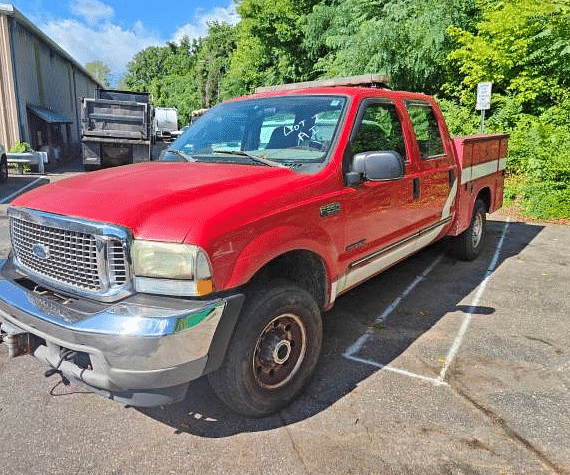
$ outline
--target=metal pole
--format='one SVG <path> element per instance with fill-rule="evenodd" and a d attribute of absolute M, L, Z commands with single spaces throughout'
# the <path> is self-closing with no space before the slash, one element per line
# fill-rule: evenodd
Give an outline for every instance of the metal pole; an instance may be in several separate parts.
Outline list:
<path fill-rule="evenodd" d="M 485 113 L 485 109 L 482 109 L 481 112 L 480 128 L 480 132 L 481 134 L 484 133 L 484 129 Z"/>

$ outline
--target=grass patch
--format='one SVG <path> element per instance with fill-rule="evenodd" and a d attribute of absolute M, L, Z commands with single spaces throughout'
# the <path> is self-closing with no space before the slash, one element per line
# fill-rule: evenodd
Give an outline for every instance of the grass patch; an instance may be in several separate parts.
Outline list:
<path fill-rule="evenodd" d="M 504 206 L 516 206 L 522 208 L 524 215 L 530 217 L 541 219 L 563 219 L 570 218 L 570 188 L 565 182 L 545 181 L 538 181 L 526 176 L 518 175 L 520 176 L 510 176 L 505 181 Z"/>

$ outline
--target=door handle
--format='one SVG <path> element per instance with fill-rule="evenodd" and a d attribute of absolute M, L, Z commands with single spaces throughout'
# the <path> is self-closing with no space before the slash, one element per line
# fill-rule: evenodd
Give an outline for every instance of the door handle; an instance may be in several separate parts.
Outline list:
<path fill-rule="evenodd" d="M 413 199 L 416 200 L 419 198 L 420 194 L 420 185 L 419 178 L 414 178 L 413 181 Z"/>

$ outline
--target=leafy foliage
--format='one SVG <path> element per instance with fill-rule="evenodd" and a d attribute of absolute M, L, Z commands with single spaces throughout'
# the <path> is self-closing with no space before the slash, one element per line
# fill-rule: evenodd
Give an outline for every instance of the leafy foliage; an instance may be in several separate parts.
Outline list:
<path fill-rule="evenodd" d="M 28 142 L 24 142 L 16 141 L 12 147 L 7 151 L 10 153 L 21 153 L 32 152 L 34 151 L 31 146 Z"/>
<path fill-rule="evenodd" d="M 447 55 L 452 49 L 453 43 L 446 31 L 450 24 L 469 29 L 473 24 L 478 11 L 473 0 L 454 0 L 446 2 L 431 0 L 421 2 L 417 0 L 378 0 L 365 2 L 361 0 L 347 0 L 339 4 L 319 5 L 308 18 L 305 26 L 307 47 L 314 56 L 321 55 L 316 66 L 318 70 L 329 76 L 382 72 L 391 75 L 395 88 L 432 93 L 437 92 L 445 76 Z"/>
<path fill-rule="evenodd" d="M 511 133 L 507 165 L 510 176 L 506 198 L 519 200 L 529 214 L 543 218 L 570 217 L 570 94 L 568 89 L 570 65 L 570 6 L 566 0 L 507 0 L 500 2 L 490 1 L 485 4 L 481 21 L 477 24 L 475 33 L 451 26 L 449 32 L 459 46 L 448 56 L 451 68 L 457 68 L 459 81 L 449 78 L 443 90 L 464 104 L 457 109 L 474 108 L 476 84 L 481 81 L 493 81 L 493 106 L 488 123 L 488 130 Z"/>
<path fill-rule="evenodd" d="M 449 54 L 449 59 L 455 62 L 459 69 L 462 79 L 459 83 L 460 99 L 465 103 L 473 103 L 473 91 L 479 81 L 492 81 L 496 92 L 503 94 L 512 94 L 516 101 L 524 105 L 526 111 L 536 113 L 542 111 L 561 97 L 568 96 L 570 63 L 570 4 L 565 0 L 507 0 L 493 3 L 483 12 L 483 19 L 477 26 L 477 32 L 473 33 L 457 27 L 450 27 L 448 31 L 461 47 Z M 451 84 L 454 89 L 458 84 Z"/>
<path fill-rule="evenodd" d="M 242 0 L 238 5 L 237 10 L 241 20 L 238 26 L 238 36 L 237 45 L 225 83 L 230 95 L 236 95 L 252 92 L 256 86 L 301 81 L 311 77 L 312 63 L 305 53 L 301 25 L 304 17 L 320 0 Z"/>
<path fill-rule="evenodd" d="M 94 78 L 98 80 L 101 85 L 105 88 L 110 88 L 110 80 L 111 68 L 105 63 L 101 61 L 95 61 L 93 62 L 86 63 L 85 68 Z"/>
<path fill-rule="evenodd" d="M 187 38 L 180 43 L 148 48 L 136 54 L 123 81 L 125 87 L 152 92 L 155 105 L 178 108 L 181 124 L 188 122 L 192 110 L 210 107 L 226 97 L 250 93 L 258 86 L 353 74 L 380 73 L 389 74 L 395 88 L 436 94 L 452 134 L 461 135 L 478 133 L 479 117 L 475 110 L 476 84 L 482 81 L 493 81 L 492 109 L 487 112 L 486 131 L 511 134 L 507 165 L 509 176 L 506 198 L 522 203 L 529 213 L 543 217 L 570 216 L 570 5 L 567 0 L 348 0 L 241 0 L 236 7 L 241 21 L 235 26 L 213 22 L 206 37 L 191 41 Z"/>
<path fill-rule="evenodd" d="M 193 110 L 212 106 L 222 98 L 221 82 L 229 66 L 230 59 L 235 46 L 235 27 L 221 23 L 211 23 L 209 27 L 209 32 L 206 37 L 192 42 L 185 36 L 179 45 L 170 43 L 163 47 L 150 47 L 137 53 L 129 65 L 128 72 L 122 81 L 128 89 L 151 92 L 155 106 L 176 107 L 181 124 L 188 123 Z"/>
<path fill-rule="evenodd" d="M 196 79 L 195 83 L 200 97 L 201 107 L 208 108 L 214 105 L 222 99 L 224 95 L 222 85 L 222 81 L 226 75 L 230 65 L 233 52 L 236 48 L 237 32 L 236 27 L 221 23 L 212 23 L 210 26 L 208 36 L 200 41 L 196 57 L 196 62 L 193 73 Z"/>

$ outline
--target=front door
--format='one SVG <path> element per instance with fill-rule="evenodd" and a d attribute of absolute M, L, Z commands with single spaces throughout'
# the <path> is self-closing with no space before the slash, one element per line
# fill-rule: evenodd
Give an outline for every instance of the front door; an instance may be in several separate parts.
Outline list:
<path fill-rule="evenodd" d="M 346 290 L 414 252 L 414 243 L 422 213 L 418 212 L 414 168 L 410 159 L 409 147 L 404 136 L 401 117 L 395 104 L 385 100 L 366 100 L 361 106 L 352 140 L 351 154 L 369 151 L 394 151 L 400 154 L 405 162 L 405 175 L 400 179 L 378 182 L 366 181 L 359 185 L 348 188 L 343 206 L 348 216 L 345 233 L 345 248 L 340 261 L 346 272 L 339 282 L 338 292 Z"/>

